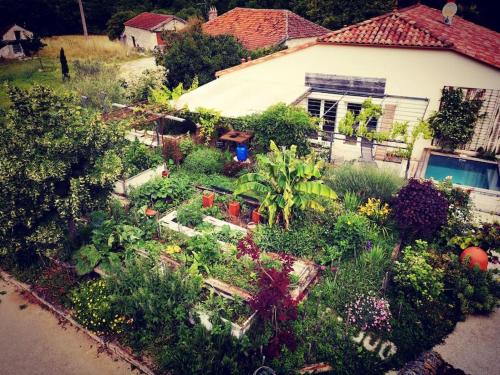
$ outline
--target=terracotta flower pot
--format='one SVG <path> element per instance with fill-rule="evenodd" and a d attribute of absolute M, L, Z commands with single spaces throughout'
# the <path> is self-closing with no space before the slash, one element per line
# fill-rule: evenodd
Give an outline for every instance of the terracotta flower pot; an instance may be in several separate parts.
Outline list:
<path fill-rule="evenodd" d="M 167 168 L 167 170 L 163 170 L 162 173 L 162 177 L 164 178 L 168 178 L 170 174 L 170 172 Z"/>
<path fill-rule="evenodd" d="M 252 212 L 252 222 L 256 223 L 254 224 L 259 224 L 261 221 L 262 216 L 261 215 L 258 211 L 258 209 L 254 209 Z"/>
<path fill-rule="evenodd" d="M 145 211 L 145 215 L 149 217 L 152 217 L 156 215 L 157 213 L 157 211 L 151 208 L 147 208 Z"/>
<path fill-rule="evenodd" d="M 486 271 L 488 264 L 488 256 L 486 252 L 482 249 L 478 247 L 473 246 L 465 249 L 460 256 L 460 261 L 463 263 L 465 259 L 469 258 L 469 268 L 472 269 L 477 265 L 481 271 Z"/>
<path fill-rule="evenodd" d="M 212 207 L 214 203 L 215 193 L 211 192 L 213 193 L 203 194 L 202 199 L 202 204 L 204 208 Z"/>
<path fill-rule="evenodd" d="M 229 215 L 232 217 L 239 217 L 240 213 L 240 203 L 238 202 L 230 202 L 229 205 Z"/>

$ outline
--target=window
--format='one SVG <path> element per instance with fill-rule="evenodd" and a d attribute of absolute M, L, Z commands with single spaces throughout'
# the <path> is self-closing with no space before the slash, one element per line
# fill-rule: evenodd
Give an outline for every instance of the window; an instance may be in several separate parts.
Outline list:
<path fill-rule="evenodd" d="M 322 129 L 325 131 L 329 131 L 333 132 L 335 128 L 336 117 L 337 109 L 337 101 L 332 101 L 316 99 L 308 99 L 308 110 L 309 114 L 315 117 L 324 119 Z"/>
<path fill-rule="evenodd" d="M 361 104 L 355 103 L 348 103 L 347 106 L 347 110 L 350 111 L 356 116 L 361 112 L 362 106 Z M 368 122 L 367 127 L 368 131 L 375 131 L 377 127 L 378 121 L 379 120 L 375 118 L 371 118 Z"/>
<path fill-rule="evenodd" d="M 323 116 L 324 121 L 323 128 L 324 131 L 329 131 L 333 132 L 335 130 L 335 126 L 337 109 L 337 102 L 335 101 L 326 101 L 325 99 L 324 103 Z"/>
<path fill-rule="evenodd" d="M 321 113 L 321 100 L 315 99 L 308 99 L 308 107 L 307 109 L 310 115 L 319 118 Z"/>

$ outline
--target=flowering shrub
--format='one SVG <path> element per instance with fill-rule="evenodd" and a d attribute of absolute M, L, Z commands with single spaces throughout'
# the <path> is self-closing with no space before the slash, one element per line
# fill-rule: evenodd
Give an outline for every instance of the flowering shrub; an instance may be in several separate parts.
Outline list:
<path fill-rule="evenodd" d="M 448 212 L 448 202 L 442 193 L 435 187 L 431 181 L 421 181 L 411 178 L 407 185 L 400 190 L 393 204 L 393 213 L 399 228 L 405 235 L 411 238 L 427 238 L 431 237 L 446 223 Z"/>
<path fill-rule="evenodd" d="M 389 215 L 391 211 L 387 203 L 383 204 L 380 199 L 376 198 L 368 198 L 368 202 L 358 208 L 358 212 L 362 215 L 367 217 L 377 223 L 381 223 L 385 222 Z"/>
<path fill-rule="evenodd" d="M 259 274 L 258 284 L 259 290 L 250 301 L 250 306 L 266 321 L 271 323 L 274 331 L 274 335 L 270 340 L 266 349 L 266 354 L 273 358 L 279 356 L 281 349 L 283 345 L 293 352 L 296 348 L 296 342 L 295 337 L 289 323 L 293 320 L 297 320 L 297 302 L 291 296 L 289 291 L 290 283 L 290 275 L 293 269 L 293 258 L 285 254 L 279 254 L 279 262 L 281 267 L 274 266 L 266 267 L 261 258 L 261 251 L 252 238 L 251 234 L 249 234 L 238 243 L 238 258 L 247 255 L 255 262 L 257 270 Z"/>
<path fill-rule="evenodd" d="M 122 330 L 122 327 L 125 321 L 125 317 L 116 315 L 112 316 L 111 303 L 111 296 L 108 290 L 107 284 L 105 280 L 89 281 L 71 294 L 71 298 L 74 308 L 74 316 L 77 321 L 87 328 L 99 334 L 114 332 L 119 334 Z"/>
<path fill-rule="evenodd" d="M 391 329 L 390 321 L 392 317 L 389 307 L 388 301 L 383 298 L 379 298 L 371 294 L 366 295 L 363 294 L 357 295 L 355 300 L 346 306 L 347 312 L 347 323 L 358 326 L 362 331 L 384 331 L 389 332 Z"/>

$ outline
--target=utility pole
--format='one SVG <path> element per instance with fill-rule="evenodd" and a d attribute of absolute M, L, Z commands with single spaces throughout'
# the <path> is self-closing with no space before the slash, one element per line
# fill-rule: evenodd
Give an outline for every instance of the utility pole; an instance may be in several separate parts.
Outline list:
<path fill-rule="evenodd" d="M 86 23 L 85 16 L 83 8 L 82 0 L 78 0 L 80 12 L 83 29 L 83 32 L 85 37 L 88 38 L 88 35 Z"/>

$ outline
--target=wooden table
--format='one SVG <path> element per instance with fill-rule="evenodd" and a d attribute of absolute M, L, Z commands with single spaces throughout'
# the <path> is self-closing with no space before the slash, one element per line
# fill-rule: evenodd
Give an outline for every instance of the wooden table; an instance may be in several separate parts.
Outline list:
<path fill-rule="evenodd" d="M 248 142 L 251 138 L 252 138 L 253 134 L 248 132 L 238 131 L 233 130 L 226 133 L 219 138 L 220 141 L 233 142 L 240 144 Z"/>

